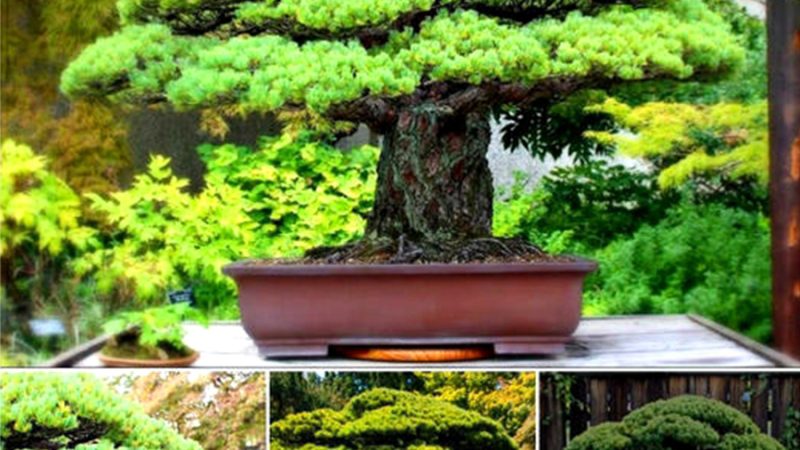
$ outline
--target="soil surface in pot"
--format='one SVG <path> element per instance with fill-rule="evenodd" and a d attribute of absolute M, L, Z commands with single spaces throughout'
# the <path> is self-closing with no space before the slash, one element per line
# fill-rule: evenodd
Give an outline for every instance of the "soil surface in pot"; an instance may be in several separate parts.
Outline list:
<path fill-rule="evenodd" d="M 309 250 L 303 258 L 293 259 L 248 260 L 246 264 L 258 265 L 335 264 L 422 264 L 443 263 L 454 264 L 477 263 L 521 263 L 544 262 L 571 262 L 577 259 L 567 256 L 547 254 L 539 247 L 518 238 L 501 238 L 491 237 L 445 242 L 413 241 L 402 237 L 396 240 L 388 239 L 364 239 L 338 247 L 321 247 Z"/>
<path fill-rule="evenodd" d="M 166 360 L 183 358 L 192 355 L 195 351 L 188 347 L 178 348 L 170 344 L 162 343 L 157 348 L 147 347 L 143 347 L 138 344 L 138 334 L 135 332 L 126 332 L 111 338 L 108 341 L 101 350 L 101 354 L 116 358 L 120 358 L 142 360 Z"/>

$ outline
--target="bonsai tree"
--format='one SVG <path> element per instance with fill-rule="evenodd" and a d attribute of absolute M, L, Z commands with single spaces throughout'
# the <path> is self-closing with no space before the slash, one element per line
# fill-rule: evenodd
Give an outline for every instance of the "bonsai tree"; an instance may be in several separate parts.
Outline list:
<path fill-rule="evenodd" d="M 101 350 L 102 355 L 118 358 L 149 360 L 164 360 L 188 357 L 197 353 L 183 342 L 184 330 L 182 326 L 183 319 L 193 319 L 203 322 L 207 321 L 205 315 L 195 310 L 185 303 L 180 303 L 166 306 L 150 308 L 138 311 L 121 312 L 104 324 L 104 332 L 112 335 Z"/>
<path fill-rule="evenodd" d="M 693 396 L 682 396 L 667 400 L 661 400 L 646 405 L 630 413 L 620 422 L 608 422 L 591 428 L 571 441 L 565 450 L 630 450 L 646 448 L 651 450 L 672 449 L 739 450 L 784 450 L 783 446 L 777 441 L 761 432 L 757 425 L 746 415 L 721 402 L 703 397 Z"/>
<path fill-rule="evenodd" d="M 200 445 L 181 436 L 167 423 L 150 417 L 142 411 L 140 406 L 125 399 L 99 380 L 87 374 L 37 373 L 8 373 L 0 375 L 3 387 L 0 393 L 0 448 L 13 449 L 61 449 L 65 448 L 98 449 L 126 448 L 131 449 L 148 449 L 201 450 Z"/>
<path fill-rule="evenodd" d="M 374 206 L 361 242 L 315 255 L 338 261 L 388 254 L 391 261 L 461 261 L 501 255 L 538 253 L 534 247 L 512 245 L 491 239 L 493 188 L 486 155 L 490 140 L 490 112 L 521 110 L 541 99 L 565 97 L 581 89 L 606 87 L 618 83 L 667 78 L 713 77 L 733 71 L 744 59 L 744 53 L 724 21 L 699 0 L 285 0 L 281 1 L 193 0 L 120 0 L 119 5 L 123 29 L 89 47 L 63 72 L 61 89 L 70 96 L 137 104 L 169 103 L 178 110 L 201 109 L 216 114 L 283 111 L 317 126 L 363 123 L 384 136 Z"/>
<path fill-rule="evenodd" d="M 512 450 L 518 447 L 498 423 L 475 412 L 462 409 L 450 403 L 413 393 L 382 388 L 377 388 L 352 398 L 342 410 L 321 409 L 291 415 L 271 425 L 271 449 L 327 448 L 348 449 L 381 448 L 414 449 L 437 449 L 482 450 L 486 449 Z"/>

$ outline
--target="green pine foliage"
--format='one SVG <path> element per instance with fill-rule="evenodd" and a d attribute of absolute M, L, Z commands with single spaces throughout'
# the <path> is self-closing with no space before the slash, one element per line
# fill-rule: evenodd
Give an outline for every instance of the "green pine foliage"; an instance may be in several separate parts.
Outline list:
<path fill-rule="evenodd" d="M 309 450 L 314 449 L 406 449 L 435 448 L 469 450 L 481 450 L 489 448 L 500 450 L 512 450 L 518 447 L 498 423 L 475 412 L 464 410 L 450 403 L 414 393 L 378 388 L 352 398 L 344 408 L 338 411 L 323 409 L 291 415 L 271 425 L 272 448 Z"/>
<path fill-rule="evenodd" d="M 652 1 L 647 8 L 596 5 L 592 2 L 560 2 L 563 11 L 574 10 L 562 18 L 549 17 L 546 12 L 528 23 L 500 20 L 490 15 L 491 7 L 502 8 L 502 2 L 382 1 L 378 2 L 330 1 L 245 2 L 215 1 L 126 1 L 119 3 L 125 26 L 121 31 L 88 47 L 62 75 L 62 89 L 72 97 L 108 96 L 122 102 L 168 101 L 180 109 L 235 105 L 246 111 L 267 111 L 303 105 L 317 114 L 366 96 L 395 97 L 410 93 L 429 80 L 478 85 L 488 83 L 520 83 L 529 87 L 556 79 L 636 80 L 665 77 L 683 79 L 694 76 L 730 72 L 744 61 L 744 53 L 725 22 L 702 2 L 687 0 Z M 377 27 L 385 34 L 385 43 L 367 45 L 357 39 L 365 27 Z M 398 17 L 413 12 L 426 13 L 417 31 L 397 26 Z M 579 11 L 580 3 L 594 5 L 593 15 Z"/>
<path fill-rule="evenodd" d="M 749 417 L 735 409 L 718 401 L 696 396 L 682 396 L 671 399 L 657 401 L 646 405 L 630 413 L 619 423 L 605 423 L 591 428 L 570 442 L 565 450 L 631 450 L 644 448 L 654 450 L 681 448 L 700 448 L 710 450 L 786 450 L 779 442 L 762 433 Z"/>
<path fill-rule="evenodd" d="M 0 391 L 0 436 L 2 440 L 0 447 L 9 449 L 66 448 L 105 450 L 119 449 L 138 450 L 149 450 L 158 448 L 176 450 L 201 450 L 198 444 L 181 436 L 168 424 L 150 417 L 142 411 L 140 406 L 125 399 L 99 380 L 87 374 L 38 373 L 0 373 L 0 381 L 3 387 Z"/>

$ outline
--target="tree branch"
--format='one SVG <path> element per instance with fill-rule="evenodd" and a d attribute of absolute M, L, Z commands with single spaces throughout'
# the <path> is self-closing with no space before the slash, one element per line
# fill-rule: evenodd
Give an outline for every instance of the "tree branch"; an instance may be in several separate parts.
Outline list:
<path fill-rule="evenodd" d="M 268 19 L 258 23 L 244 23 L 236 20 L 236 9 L 234 5 L 227 3 L 220 4 L 217 8 L 205 8 L 193 14 L 182 12 L 172 12 L 164 18 L 176 34 L 193 35 L 211 34 L 224 39 L 239 35 L 258 35 L 267 33 L 287 36 L 300 44 L 313 40 L 335 40 L 356 38 L 367 48 L 385 43 L 390 33 L 408 28 L 417 30 L 425 20 L 434 16 L 443 10 L 471 9 L 483 15 L 517 23 L 526 23 L 546 17 L 562 18 L 572 11 L 579 10 L 587 14 L 594 14 L 604 7 L 617 4 L 627 4 L 636 7 L 644 5 L 648 0 L 592 0 L 587 7 L 581 7 L 563 0 L 519 0 L 488 4 L 478 0 L 467 0 L 446 3 L 441 0 L 435 0 L 430 8 L 423 10 L 414 10 L 401 14 L 391 22 L 358 26 L 339 30 L 312 27 L 302 24 L 291 18 Z"/>
<path fill-rule="evenodd" d="M 66 438 L 68 442 L 66 447 L 73 447 L 83 443 L 91 442 L 100 438 L 106 434 L 108 430 L 106 425 L 86 419 L 79 419 L 80 424 L 77 428 L 66 430 L 58 428 L 52 428 L 35 425 L 28 433 L 14 433 L 7 437 L 4 442 L 7 448 L 26 448 L 48 450 L 58 450 L 65 447 L 65 444 L 56 441 L 57 438 Z"/>

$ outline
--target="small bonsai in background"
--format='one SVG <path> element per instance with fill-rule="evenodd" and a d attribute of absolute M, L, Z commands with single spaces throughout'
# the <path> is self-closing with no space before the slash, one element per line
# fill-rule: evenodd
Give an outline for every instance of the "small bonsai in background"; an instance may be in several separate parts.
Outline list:
<path fill-rule="evenodd" d="M 787 450 L 778 441 L 762 433 L 756 424 L 746 415 L 732 407 L 721 402 L 703 397 L 687 395 L 648 404 L 630 413 L 620 422 L 608 422 L 593 427 L 577 437 L 567 446 L 565 450 L 630 450 L 647 449 L 651 450 L 672 449 L 735 450 Z"/>
<path fill-rule="evenodd" d="M 148 360 L 156 360 L 161 361 L 187 358 L 197 353 L 183 342 L 184 332 L 182 325 L 184 320 L 195 320 L 205 325 L 207 319 L 204 315 L 190 306 L 186 302 L 172 305 L 150 308 L 140 311 L 132 311 L 120 313 L 115 316 L 104 325 L 105 332 L 112 335 L 101 351 L 102 356 L 123 359 Z"/>

